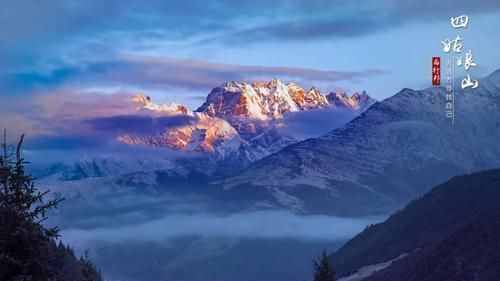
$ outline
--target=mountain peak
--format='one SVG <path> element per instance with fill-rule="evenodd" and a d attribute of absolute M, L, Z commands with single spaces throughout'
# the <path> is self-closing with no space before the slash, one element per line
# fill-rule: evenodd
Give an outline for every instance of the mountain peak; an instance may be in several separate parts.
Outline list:
<path fill-rule="evenodd" d="M 226 89 L 228 91 L 234 92 L 237 89 L 241 89 L 243 86 L 244 85 L 234 81 L 227 81 L 219 86 L 219 87 L 213 89 L 215 89 L 219 88 Z"/>
<path fill-rule="evenodd" d="M 362 96 L 361 95 L 359 92 L 354 92 L 351 96 L 351 98 L 358 99 Z"/>
<path fill-rule="evenodd" d="M 151 98 L 142 93 L 137 93 L 137 94 L 133 96 L 130 100 L 130 101 L 138 103 L 141 103 L 145 105 L 151 103 Z"/>
<path fill-rule="evenodd" d="M 285 84 L 278 79 L 275 78 L 268 82 L 255 82 L 251 84 L 245 83 L 228 82 L 219 87 L 212 89 L 203 105 L 199 107 L 196 111 L 201 112 L 208 112 L 212 115 L 222 118 L 243 117 L 258 120 L 266 120 L 280 118 L 284 112 L 291 111 L 299 111 L 298 107 L 292 99 Z"/>
<path fill-rule="evenodd" d="M 303 110 L 325 108 L 329 106 L 329 103 L 326 97 L 314 86 L 306 93 L 300 88 L 294 89 L 289 89 L 289 93 L 292 93 L 292 98 L 302 111 Z"/>
<path fill-rule="evenodd" d="M 367 91 L 362 91 L 361 93 L 357 92 L 356 92 L 351 96 L 351 100 L 355 101 L 357 105 L 363 104 L 367 104 L 370 105 L 376 102 L 376 100 L 374 99 L 365 92 Z"/>
<path fill-rule="evenodd" d="M 329 103 L 337 107 L 344 107 L 349 108 L 356 111 L 361 112 L 376 102 L 377 101 L 367 94 L 366 91 L 362 91 L 362 93 L 356 92 L 349 97 L 345 92 L 338 93 L 332 92 L 326 96 L 329 102 Z"/>
<path fill-rule="evenodd" d="M 138 93 L 130 99 L 131 102 L 136 103 L 140 105 L 137 109 L 138 110 L 144 109 L 158 113 L 173 115 L 178 114 L 187 115 L 191 115 L 192 113 L 187 107 L 181 104 L 172 103 L 168 104 L 163 104 L 159 105 L 153 102 L 150 97 L 142 93 Z"/>
<path fill-rule="evenodd" d="M 362 99 L 371 98 L 366 92 L 367 91 L 365 91 L 360 92 L 362 93 L 356 92 L 351 95 L 351 99 L 358 100 L 358 101 Z"/>
<path fill-rule="evenodd" d="M 281 85 L 284 85 L 280 79 L 279 81 L 279 79 L 275 77 L 269 81 L 267 85 L 267 87 L 271 89 L 274 88 L 275 88 Z"/>
<path fill-rule="evenodd" d="M 309 91 L 310 92 L 312 92 L 320 94 L 321 93 L 317 87 L 316 86 L 312 86 Z"/>

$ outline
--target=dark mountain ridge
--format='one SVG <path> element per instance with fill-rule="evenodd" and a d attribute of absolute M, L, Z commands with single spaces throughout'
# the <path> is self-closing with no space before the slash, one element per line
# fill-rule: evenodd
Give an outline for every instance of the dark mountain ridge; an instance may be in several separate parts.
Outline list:
<path fill-rule="evenodd" d="M 410 203 L 402 210 L 394 214 L 387 221 L 369 227 L 348 242 L 331 257 L 334 265 L 340 275 L 347 275 L 364 266 L 378 264 L 391 260 L 403 254 L 409 255 L 387 268 L 372 276 L 368 280 L 450 280 L 450 268 L 455 259 L 463 259 L 470 264 L 481 264 L 485 272 L 500 272 L 500 254 L 479 249 L 498 248 L 498 239 L 500 224 L 500 170 L 492 170 L 453 178 L 438 186 L 422 197 Z"/>

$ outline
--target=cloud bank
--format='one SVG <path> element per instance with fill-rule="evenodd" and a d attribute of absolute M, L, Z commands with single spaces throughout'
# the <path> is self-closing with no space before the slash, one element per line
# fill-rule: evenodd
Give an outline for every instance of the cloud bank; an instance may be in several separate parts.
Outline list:
<path fill-rule="evenodd" d="M 386 74 L 389 72 L 381 69 L 370 69 L 358 71 L 341 71 L 282 66 L 267 66 L 228 64 L 191 59 L 184 59 L 169 57 L 128 55 L 119 57 L 114 60 L 94 62 L 81 62 L 77 65 L 65 65 L 47 72 L 41 72 L 33 71 L 17 73 L 9 76 L 5 82 L 13 88 L 22 89 L 29 91 L 62 87 L 81 89 L 101 87 L 123 87 L 127 86 L 168 91 L 180 89 L 185 89 L 204 93 L 217 86 L 227 81 L 251 81 L 269 80 L 274 77 L 309 84 L 324 82 L 352 81 L 357 82 L 365 78 Z"/>
<path fill-rule="evenodd" d="M 79 245 L 98 242 L 116 243 L 134 241 L 164 242 L 175 238 L 184 237 L 233 238 L 245 238 L 278 239 L 284 238 L 306 240 L 335 241 L 350 238 L 362 230 L 369 224 L 381 221 L 383 217 L 344 218 L 315 215 L 306 216 L 298 215 L 283 211 L 261 211 L 259 212 L 242 213 L 230 215 L 200 214 L 174 214 L 141 223 L 125 225 L 114 227 L 106 227 L 82 229 L 66 229 L 61 232 L 64 241 L 74 245 Z"/>

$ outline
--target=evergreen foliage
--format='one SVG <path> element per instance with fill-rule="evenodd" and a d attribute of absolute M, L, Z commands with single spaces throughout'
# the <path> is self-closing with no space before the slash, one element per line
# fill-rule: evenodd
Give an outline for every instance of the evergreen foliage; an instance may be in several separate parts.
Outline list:
<path fill-rule="evenodd" d="M 57 207 L 63 199 L 56 199 L 46 200 L 47 191 L 41 192 L 35 187 L 34 178 L 24 169 L 27 162 L 21 156 L 24 134 L 16 146 L 11 146 L 6 144 L 6 133 L 5 130 L 0 156 L 0 280 L 7 281 L 84 281 L 98 281 L 103 280 L 87 256 L 80 261 L 76 259 L 72 249 L 60 243 L 56 245 L 59 230 L 55 227 L 46 227 L 43 223 L 47 218 L 48 211 Z"/>
<path fill-rule="evenodd" d="M 326 250 L 324 250 L 320 256 L 317 259 L 313 261 L 314 265 L 315 272 L 314 273 L 314 277 L 313 281 L 334 281 L 336 280 L 335 276 L 335 272 L 332 266 L 330 261 L 329 256 L 326 252 Z"/>

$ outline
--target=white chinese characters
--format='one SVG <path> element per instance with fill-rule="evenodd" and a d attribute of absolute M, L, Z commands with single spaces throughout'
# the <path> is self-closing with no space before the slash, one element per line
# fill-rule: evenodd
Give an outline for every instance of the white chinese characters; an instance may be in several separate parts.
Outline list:
<path fill-rule="evenodd" d="M 478 65 L 475 63 L 474 62 L 472 52 L 469 50 L 465 55 L 465 59 L 464 68 L 467 70 L 469 70 L 470 67 L 474 67 Z"/>
<path fill-rule="evenodd" d="M 455 118 L 455 83 L 456 67 L 462 68 L 465 72 L 466 77 L 462 79 L 460 86 L 463 89 L 476 89 L 479 85 L 478 80 L 472 79 L 469 72 L 475 67 L 477 67 L 472 51 L 468 50 L 465 54 L 462 54 L 463 40 L 460 35 L 456 35 L 455 39 L 446 39 L 441 41 L 442 47 L 442 51 L 447 54 L 448 54 L 445 72 L 446 91 L 447 91 L 445 99 L 445 107 L 446 117 L 451 119 L 453 125 Z M 450 18 L 450 23 L 453 29 L 467 28 L 469 21 L 469 17 L 466 15 L 462 15 Z"/>
<path fill-rule="evenodd" d="M 463 66 L 467 73 L 467 77 L 463 79 L 461 85 L 462 89 L 471 88 L 475 88 L 479 85 L 478 81 L 470 78 L 470 74 L 468 72 L 471 67 L 476 67 L 477 65 L 474 60 L 473 55 L 470 49 L 464 56 L 460 55 L 453 58 L 457 66 Z M 441 41 L 443 47 L 442 49 L 444 53 L 449 53 L 460 54 L 462 51 L 462 47 L 463 45 L 461 35 L 457 35 L 455 39 L 452 40 L 448 39 Z M 450 21 L 452 28 L 467 28 L 469 21 L 469 17 L 466 15 L 462 15 L 455 17 L 451 17 Z"/>
<path fill-rule="evenodd" d="M 464 15 L 460 15 L 462 16 L 452 17 L 450 20 L 450 22 L 453 28 L 466 28 L 468 24 L 469 19 L 468 16 Z"/>
<path fill-rule="evenodd" d="M 453 40 L 446 39 L 443 41 L 440 42 L 443 44 L 443 52 L 448 53 L 451 51 L 449 50 L 453 50 L 454 53 L 460 53 L 462 48 L 462 45 L 460 36 L 458 36 Z"/>
<path fill-rule="evenodd" d="M 472 87 L 473 90 L 479 86 L 479 82 L 476 80 L 471 80 L 471 78 L 469 74 L 467 74 L 467 78 L 464 78 L 461 83 L 461 85 L 462 89 L 463 89 L 467 88 Z"/>

